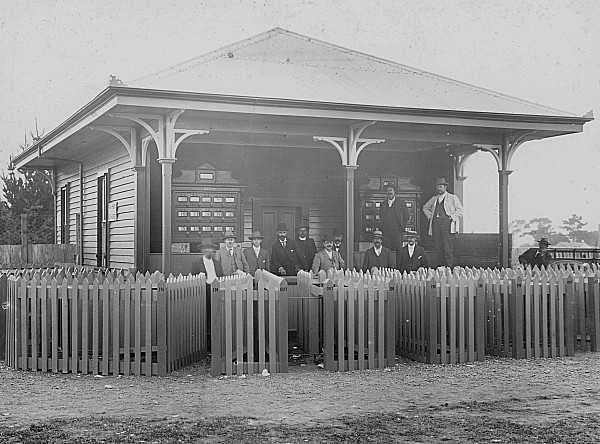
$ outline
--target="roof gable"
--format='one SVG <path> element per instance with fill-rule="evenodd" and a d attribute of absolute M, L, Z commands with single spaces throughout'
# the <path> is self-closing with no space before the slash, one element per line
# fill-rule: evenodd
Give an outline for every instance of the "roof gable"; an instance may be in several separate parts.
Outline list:
<path fill-rule="evenodd" d="M 575 116 L 569 113 L 481 88 L 397 63 L 368 55 L 287 31 L 279 27 L 267 32 L 230 45 L 132 82 L 129 86 L 152 89 L 256 97 L 408 108 L 553 116 Z"/>

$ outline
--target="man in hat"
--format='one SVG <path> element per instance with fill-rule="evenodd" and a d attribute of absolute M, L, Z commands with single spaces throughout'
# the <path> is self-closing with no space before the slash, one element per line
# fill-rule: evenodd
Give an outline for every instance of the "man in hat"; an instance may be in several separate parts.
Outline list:
<path fill-rule="evenodd" d="M 313 260 L 317 252 L 317 249 L 314 240 L 308 237 L 309 228 L 307 223 L 303 222 L 298 229 L 298 237 L 295 239 L 296 251 L 299 262 L 300 268 L 305 271 L 310 271 Z"/>
<path fill-rule="evenodd" d="M 215 257 L 222 265 L 224 275 L 226 276 L 241 273 L 249 273 L 249 266 L 247 261 L 239 247 L 234 247 L 234 243 L 236 237 L 233 231 L 229 230 L 224 234 L 222 239 L 225 245 L 218 250 Z"/>
<path fill-rule="evenodd" d="M 345 268 L 345 263 L 340 254 L 333 250 L 333 235 L 327 232 L 323 237 L 323 241 L 324 249 L 316 254 L 312 263 L 312 273 L 317 275 L 320 270 L 325 270 L 326 272 L 331 268 L 338 270 Z"/>
<path fill-rule="evenodd" d="M 296 251 L 296 247 L 293 240 L 287 238 L 287 233 L 288 229 L 286 223 L 279 223 L 277 227 L 278 237 L 277 241 L 274 242 L 271 253 L 271 272 L 277 275 L 283 276 L 288 275 L 295 275 L 299 269 L 299 263 Z"/>
<path fill-rule="evenodd" d="M 424 248 L 418 245 L 417 242 L 419 238 L 418 233 L 414 231 L 407 231 L 404 236 L 407 243 L 401 250 L 400 255 L 400 259 L 398 269 L 402 272 L 406 271 L 407 272 L 416 271 L 420 268 L 428 268 L 428 260 Z"/>
<path fill-rule="evenodd" d="M 538 248 L 531 248 L 526 251 L 518 257 L 519 262 L 525 266 L 529 266 L 533 267 L 536 266 L 540 269 L 543 265 L 546 269 L 552 259 L 550 254 L 547 250 L 547 248 L 550 244 L 546 238 L 542 237 L 538 242 Z"/>
<path fill-rule="evenodd" d="M 343 234 L 338 228 L 334 228 L 333 231 L 333 251 L 335 251 L 343 258 L 345 257 L 345 253 L 343 250 L 343 244 L 342 246 L 343 238 Z"/>
<path fill-rule="evenodd" d="M 362 268 L 363 271 L 370 271 L 374 268 L 395 268 L 396 264 L 396 258 L 389 248 L 382 245 L 383 241 L 383 233 L 378 230 L 374 230 L 372 239 L 373 247 L 366 250 Z"/>
<path fill-rule="evenodd" d="M 386 194 L 387 200 L 380 202 L 379 211 L 381 232 L 383 233 L 383 245 L 396 253 L 396 263 L 402 245 L 402 241 L 406 223 L 409 218 L 408 208 L 405 201 L 396 196 L 397 189 L 394 183 L 389 183 L 384 186 L 384 190 Z"/>
<path fill-rule="evenodd" d="M 423 212 L 429 220 L 429 235 L 433 236 L 436 250 L 438 266 L 453 267 L 453 234 L 458 233 L 459 221 L 463 214 L 463 208 L 461 202 L 457 196 L 447 192 L 448 184 L 444 178 L 438 178 L 436 181 L 436 193 L 423 207 Z"/>
<path fill-rule="evenodd" d="M 206 276 L 207 285 L 209 285 L 218 277 L 224 276 L 223 270 L 220 262 L 215 259 L 215 253 L 218 247 L 210 239 L 203 239 L 201 245 L 202 258 L 191 263 L 191 274 L 195 274 L 204 273 Z"/>
<path fill-rule="evenodd" d="M 249 271 L 252 276 L 254 276 L 257 269 L 270 270 L 270 253 L 265 249 L 261 247 L 263 237 L 260 231 L 254 231 L 249 238 L 252 243 L 252 246 L 243 250 L 243 254 L 249 266 Z"/>

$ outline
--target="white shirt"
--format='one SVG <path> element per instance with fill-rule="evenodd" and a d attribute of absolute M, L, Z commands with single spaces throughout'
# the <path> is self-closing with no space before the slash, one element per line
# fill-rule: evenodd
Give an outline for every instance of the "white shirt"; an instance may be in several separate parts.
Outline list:
<path fill-rule="evenodd" d="M 388 204 L 388 207 L 391 207 L 395 201 L 395 196 L 394 198 L 390 200 L 390 199 L 387 200 Z"/>
<path fill-rule="evenodd" d="M 414 253 L 415 246 L 416 244 L 411 246 L 410 244 L 406 245 L 408 246 L 409 257 L 412 257 Z"/>
<path fill-rule="evenodd" d="M 327 254 L 330 260 L 332 259 L 333 255 L 333 251 L 324 250 Z"/>
<path fill-rule="evenodd" d="M 232 256 L 233 254 L 232 250 L 234 249 L 227 249 L 227 251 L 228 255 Z"/>
<path fill-rule="evenodd" d="M 442 201 L 446 196 L 447 192 L 445 192 L 441 195 L 438 195 L 438 203 Z"/>
<path fill-rule="evenodd" d="M 304 241 L 308 238 L 304 237 L 305 238 L 300 237 L 299 238 L 300 241 Z"/>
<path fill-rule="evenodd" d="M 256 256 L 258 257 L 260 252 L 260 247 L 257 247 L 253 246 L 253 250 L 254 250 Z"/>
<path fill-rule="evenodd" d="M 374 247 L 375 254 L 378 256 L 380 256 L 380 255 L 382 251 L 382 247 L 376 248 Z"/>
<path fill-rule="evenodd" d="M 207 273 L 207 282 L 210 283 L 214 281 L 217 278 L 214 263 L 212 259 L 209 259 L 203 256 L 203 261 L 205 269 Z"/>

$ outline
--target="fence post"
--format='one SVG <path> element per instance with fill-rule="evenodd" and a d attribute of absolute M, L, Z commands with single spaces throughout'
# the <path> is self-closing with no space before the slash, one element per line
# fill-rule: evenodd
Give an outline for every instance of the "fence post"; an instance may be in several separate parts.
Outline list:
<path fill-rule="evenodd" d="M 278 335 L 279 356 L 280 372 L 288 372 L 288 286 L 286 280 L 283 278 L 279 285 L 279 289 L 276 293 L 279 297 L 279 322 L 278 326 L 279 330 Z M 276 295 L 270 295 L 270 297 L 274 297 Z"/>
<path fill-rule="evenodd" d="M 484 361 L 486 343 L 485 339 L 486 323 L 487 325 L 486 306 L 485 279 L 482 273 L 477 282 L 476 295 L 476 306 L 475 310 L 476 322 L 476 339 L 477 361 Z"/>
<path fill-rule="evenodd" d="M 438 315 L 437 304 L 438 306 L 438 290 L 440 283 L 432 277 L 427 280 L 426 304 L 427 310 L 425 317 L 425 338 L 428 350 L 427 351 L 426 362 L 431 364 L 440 362 L 437 352 L 437 337 Z"/>
<path fill-rule="evenodd" d="M 222 339 L 221 337 L 223 317 L 223 304 L 222 297 L 223 291 L 219 291 L 220 284 L 218 280 L 214 280 L 211 284 L 211 314 L 210 318 L 211 326 L 211 376 L 217 376 L 221 375 L 222 370 Z"/>
<path fill-rule="evenodd" d="M 565 326 L 566 328 L 566 341 L 567 355 L 570 356 L 574 355 L 575 343 L 576 340 L 574 328 L 574 294 L 575 288 L 574 275 L 569 272 L 566 283 L 566 293 L 564 299 Z"/>
<path fill-rule="evenodd" d="M 600 321 L 600 305 L 598 299 L 598 288 L 599 280 L 597 276 L 590 276 L 588 279 L 588 295 L 587 299 L 588 305 L 588 327 L 591 343 L 591 351 L 596 353 L 599 349 L 600 339 L 600 327 L 598 324 Z"/>
<path fill-rule="evenodd" d="M 334 312 L 335 314 L 334 305 L 334 292 L 333 283 L 331 280 L 327 280 L 324 285 L 323 298 L 323 303 L 324 353 L 324 359 L 325 369 L 331 371 L 336 370 L 334 367 L 335 363 L 334 358 L 334 333 L 335 325 Z"/>
<path fill-rule="evenodd" d="M 523 330 L 523 280 L 520 276 L 515 279 L 511 279 L 514 291 L 511 298 L 508 299 L 509 307 L 510 335 L 512 339 L 512 357 L 518 359 L 524 358 L 524 354 L 523 343 L 524 339 Z"/>
<path fill-rule="evenodd" d="M 27 223 L 27 218 L 28 218 L 27 214 L 21 214 L 21 259 L 23 263 L 28 263 L 28 246 Z"/>
<path fill-rule="evenodd" d="M 8 279 L 6 274 L 1 274 L 0 277 L 0 361 L 5 360 L 6 354 L 6 348 L 5 350 L 6 342 L 7 319 L 8 303 L 8 292 L 7 279 Z"/>
<path fill-rule="evenodd" d="M 156 310 L 157 318 L 157 376 L 167 376 L 167 286 L 164 281 L 160 280 L 157 285 L 157 308 Z M 127 298 L 131 298 L 131 290 L 124 296 Z M 126 365 L 129 359 L 125 359 L 125 363 Z M 129 353 L 127 349 L 124 353 Z"/>
<path fill-rule="evenodd" d="M 391 367 L 395 365 L 396 335 L 395 329 L 396 325 L 396 306 L 397 292 L 396 283 L 393 279 L 387 284 L 388 288 L 388 305 L 385 314 L 386 318 L 387 336 L 387 348 L 386 352 L 387 358 L 387 365 L 385 366 Z"/>

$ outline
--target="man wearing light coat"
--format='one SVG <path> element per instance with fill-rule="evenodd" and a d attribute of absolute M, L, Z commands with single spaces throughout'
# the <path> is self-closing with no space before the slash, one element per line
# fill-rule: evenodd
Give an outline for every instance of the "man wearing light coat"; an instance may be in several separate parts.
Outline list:
<path fill-rule="evenodd" d="M 423 207 L 423 211 L 429 220 L 429 234 L 434 238 L 438 264 L 440 266 L 453 267 L 453 234 L 458 233 L 460 220 L 463 214 L 463 208 L 461 202 L 457 196 L 447 192 L 448 184 L 444 178 L 438 178 L 436 182 L 436 188 L 437 194 L 432 197 Z"/>

